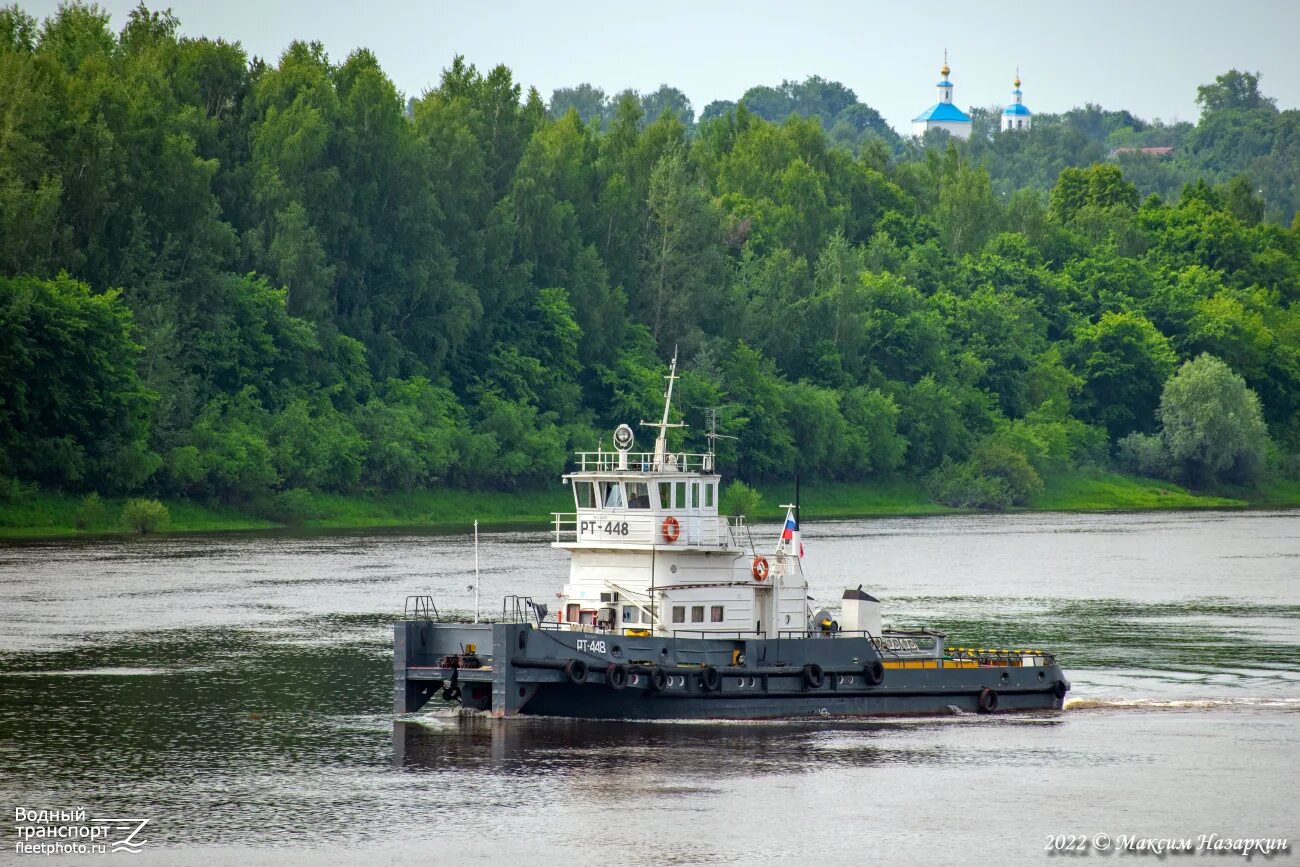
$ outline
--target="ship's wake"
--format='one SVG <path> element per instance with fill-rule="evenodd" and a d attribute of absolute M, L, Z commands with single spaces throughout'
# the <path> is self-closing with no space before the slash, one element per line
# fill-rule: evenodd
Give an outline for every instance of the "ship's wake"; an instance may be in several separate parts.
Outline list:
<path fill-rule="evenodd" d="M 1063 708 L 1067 711 L 1121 710 L 1161 710 L 1184 711 L 1223 710 L 1273 710 L 1300 712 L 1300 698 L 1240 697 L 1226 698 L 1167 699 L 1151 698 L 1068 698 Z"/>

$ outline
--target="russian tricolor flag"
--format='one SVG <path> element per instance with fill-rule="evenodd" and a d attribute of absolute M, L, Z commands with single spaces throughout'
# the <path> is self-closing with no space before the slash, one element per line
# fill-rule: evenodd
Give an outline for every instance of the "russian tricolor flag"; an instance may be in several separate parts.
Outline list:
<path fill-rule="evenodd" d="M 791 551 L 797 550 L 799 558 L 804 556 L 804 550 L 799 533 L 799 529 L 792 508 L 787 513 L 787 517 L 781 535 L 781 544 L 784 546 L 787 542 Z"/>

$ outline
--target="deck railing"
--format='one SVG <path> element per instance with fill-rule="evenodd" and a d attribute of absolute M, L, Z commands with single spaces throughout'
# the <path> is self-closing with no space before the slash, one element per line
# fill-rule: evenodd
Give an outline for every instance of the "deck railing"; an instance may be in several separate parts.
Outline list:
<path fill-rule="evenodd" d="M 648 510 L 628 510 L 624 511 L 594 510 L 588 513 L 566 512 L 552 513 L 552 526 L 555 543 L 599 542 L 620 545 L 672 544 L 681 547 L 700 547 L 712 549 L 743 548 L 747 538 L 744 516 L 696 515 L 680 511 L 659 512 Z M 679 534 L 676 541 L 669 544 L 663 536 L 663 521 L 670 516 L 677 520 Z"/>
<path fill-rule="evenodd" d="M 653 452 L 636 452 L 598 451 L 598 452 L 576 452 L 576 470 L 583 472 L 610 472 L 614 471 L 679 473 L 686 472 L 712 473 L 714 466 L 713 455 L 694 453 L 669 453 L 660 461 Z"/>

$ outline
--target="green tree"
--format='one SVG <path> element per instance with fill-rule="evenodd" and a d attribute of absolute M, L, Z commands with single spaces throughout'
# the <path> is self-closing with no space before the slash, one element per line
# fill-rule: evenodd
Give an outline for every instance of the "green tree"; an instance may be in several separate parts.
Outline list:
<path fill-rule="evenodd" d="M 1081 326 L 1077 331 L 1070 351 L 1073 369 L 1083 380 L 1079 410 L 1085 420 L 1105 426 L 1114 439 L 1136 430 L 1149 432 L 1155 429 L 1162 385 L 1174 369 L 1176 358 L 1169 341 L 1149 320 L 1137 313 L 1106 313 L 1095 323 Z"/>
<path fill-rule="evenodd" d="M 1182 476 L 1194 484 L 1210 484 L 1220 481 L 1241 483 L 1254 480 L 1262 468 L 1268 442 L 1268 431 L 1262 416 L 1258 396 L 1224 362 L 1207 353 L 1186 362 L 1167 383 L 1161 396 L 1159 413 L 1167 452 Z"/>
<path fill-rule="evenodd" d="M 48 486 L 77 490 L 98 489 L 106 493 L 135 490 L 153 474 L 159 461 L 147 444 L 147 418 L 155 396 L 142 387 L 135 368 L 139 347 L 132 340 L 133 317 L 117 292 L 94 294 L 87 286 L 64 275 L 49 281 L 35 278 L 0 278 L 0 453 L 7 473 Z"/>

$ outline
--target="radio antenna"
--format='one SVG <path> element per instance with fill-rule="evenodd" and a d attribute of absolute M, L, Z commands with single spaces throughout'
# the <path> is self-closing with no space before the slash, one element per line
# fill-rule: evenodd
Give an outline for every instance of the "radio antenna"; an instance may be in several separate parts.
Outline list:
<path fill-rule="evenodd" d="M 716 451 L 716 440 L 721 439 L 738 440 L 738 436 L 727 435 L 718 433 L 718 419 L 719 407 L 713 406 L 705 410 L 708 429 L 705 435 L 709 445 L 709 454 L 714 455 Z"/>

